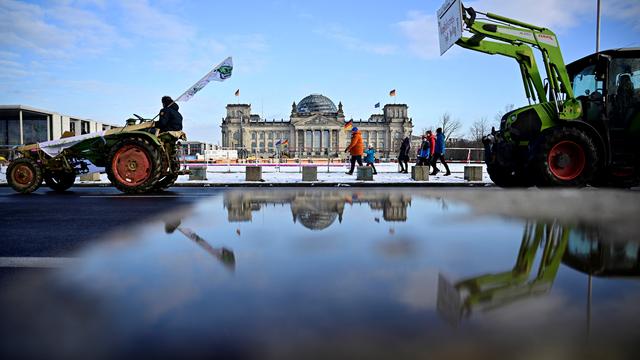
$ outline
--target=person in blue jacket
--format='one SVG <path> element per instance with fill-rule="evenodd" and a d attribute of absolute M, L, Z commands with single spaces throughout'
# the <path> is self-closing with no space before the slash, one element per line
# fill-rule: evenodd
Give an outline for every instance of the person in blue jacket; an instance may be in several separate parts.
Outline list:
<path fill-rule="evenodd" d="M 434 169 L 430 175 L 435 175 L 440 172 L 436 164 L 439 159 L 446 170 L 445 176 L 451 175 L 450 170 L 444 156 L 446 151 L 445 142 L 445 137 L 443 133 L 442 128 L 437 128 L 436 133 L 435 150 L 431 158 L 431 165 Z"/>
<path fill-rule="evenodd" d="M 429 164 L 429 160 L 431 153 L 431 148 L 429 140 L 428 140 L 426 135 L 423 135 L 421 144 L 417 152 L 417 166 L 428 166 Z"/>
<path fill-rule="evenodd" d="M 364 161 L 366 164 L 366 166 L 371 166 L 373 169 L 373 174 L 376 175 L 377 173 L 375 166 L 375 156 L 376 150 L 374 149 L 372 144 L 368 144 L 368 149 L 364 151 L 365 156 Z"/>

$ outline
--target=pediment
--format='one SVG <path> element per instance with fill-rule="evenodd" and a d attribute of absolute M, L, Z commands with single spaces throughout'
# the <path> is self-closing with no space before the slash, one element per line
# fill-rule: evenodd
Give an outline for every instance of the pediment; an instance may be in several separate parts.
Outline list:
<path fill-rule="evenodd" d="M 302 126 L 322 126 L 324 127 L 337 126 L 339 127 L 344 125 L 343 122 L 335 118 L 322 115 L 316 115 L 308 117 L 297 119 L 292 119 L 292 123 L 297 127 Z"/>

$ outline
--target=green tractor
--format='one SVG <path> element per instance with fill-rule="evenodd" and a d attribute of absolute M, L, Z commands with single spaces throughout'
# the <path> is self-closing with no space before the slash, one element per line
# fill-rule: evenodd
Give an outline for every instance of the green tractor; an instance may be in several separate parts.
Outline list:
<path fill-rule="evenodd" d="M 43 182 L 53 190 L 59 192 L 65 191 L 73 185 L 77 176 L 89 172 L 91 166 L 105 169 L 109 179 L 116 188 L 124 193 L 137 194 L 164 190 L 174 184 L 181 172 L 177 148 L 178 140 L 187 140 L 183 131 L 175 131 L 160 133 L 154 127 L 155 123 L 135 115 L 138 119 L 129 119 L 125 127 L 77 136 L 70 136 L 57 140 L 17 147 L 16 151 L 18 156 L 10 164 L 7 169 L 7 182 L 17 192 L 27 194 L 36 191 Z"/>
<path fill-rule="evenodd" d="M 548 29 L 489 13 L 481 13 L 471 8 L 464 8 L 458 0 L 448 0 L 438 15 L 441 20 L 447 11 L 449 16 L 460 20 L 459 36 L 451 40 L 461 47 L 489 54 L 506 56 L 517 60 L 529 105 L 509 112 L 502 117 L 499 129 L 484 138 L 486 168 L 493 182 L 501 187 L 558 186 L 582 187 L 587 185 L 600 186 L 631 187 L 640 183 L 640 149 L 637 145 L 640 138 L 640 47 L 603 51 L 590 55 L 565 66 L 556 35 Z M 532 48 L 539 50 L 544 69 L 544 81 L 536 63 Z M 472 33 L 470 37 L 462 37 L 462 29 Z"/>

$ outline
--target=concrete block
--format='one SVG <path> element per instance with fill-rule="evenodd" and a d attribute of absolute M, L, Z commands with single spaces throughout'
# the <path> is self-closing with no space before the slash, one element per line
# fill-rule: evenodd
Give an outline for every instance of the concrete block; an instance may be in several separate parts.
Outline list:
<path fill-rule="evenodd" d="M 190 172 L 189 177 L 189 181 L 206 181 L 207 179 L 207 173 L 206 175 L 207 167 L 205 166 L 190 166 L 189 169 Z"/>
<path fill-rule="evenodd" d="M 412 180 L 417 181 L 429 181 L 430 166 L 413 166 L 411 169 L 411 176 Z"/>
<path fill-rule="evenodd" d="M 248 181 L 263 181 L 262 176 L 262 167 L 258 166 L 246 166 L 246 176 L 245 180 Z"/>
<path fill-rule="evenodd" d="M 101 174 L 99 173 L 91 173 L 89 174 L 84 174 L 80 176 L 80 181 L 95 182 L 97 182 L 101 180 Z"/>
<path fill-rule="evenodd" d="M 357 180 L 362 181 L 373 181 L 373 169 L 372 167 L 364 166 L 358 166 L 357 169 Z"/>
<path fill-rule="evenodd" d="M 483 179 L 483 170 L 482 166 L 465 166 L 464 171 L 464 179 L 468 181 L 482 181 Z"/>
<path fill-rule="evenodd" d="M 317 174 L 317 166 L 306 166 L 302 168 L 302 181 L 318 181 Z"/>

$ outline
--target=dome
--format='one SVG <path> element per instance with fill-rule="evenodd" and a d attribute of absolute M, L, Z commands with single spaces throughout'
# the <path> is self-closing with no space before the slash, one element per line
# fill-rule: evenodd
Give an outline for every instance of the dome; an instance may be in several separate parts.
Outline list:
<path fill-rule="evenodd" d="M 313 94 L 306 97 L 300 101 L 296 108 L 298 113 L 335 113 L 338 111 L 333 101 L 326 97 L 320 94 Z"/>
<path fill-rule="evenodd" d="M 301 224 L 308 229 L 317 231 L 326 229 L 334 222 L 338 214 L 324 211 L 319 211 L 305 210 L 300 212 L 297 216 Z"/>

